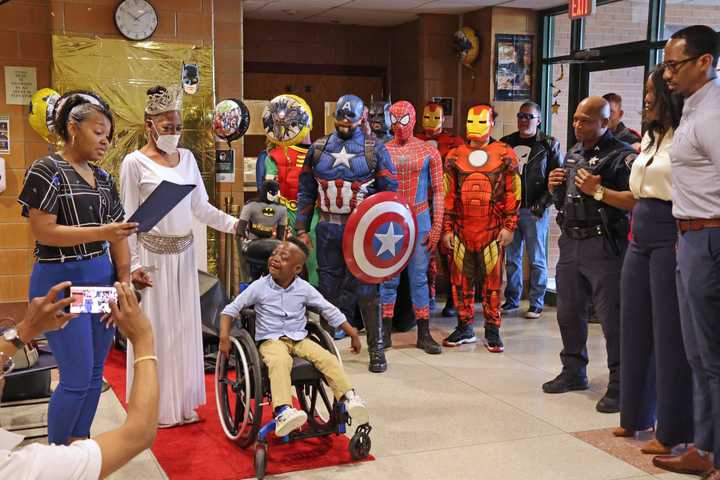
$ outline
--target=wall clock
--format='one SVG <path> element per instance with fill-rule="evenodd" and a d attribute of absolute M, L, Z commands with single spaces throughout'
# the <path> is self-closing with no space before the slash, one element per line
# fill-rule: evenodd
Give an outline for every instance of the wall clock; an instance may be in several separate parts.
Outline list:
<path fill-rule="evenodd" d="M 124 0 L 116 8 L 114 17 L 116 26 L 122 35 L 131 40 L 138 41 L 144 40 L 152 36 L 158 25 L 158 16 L 153 6 L 147 0 Z"/>

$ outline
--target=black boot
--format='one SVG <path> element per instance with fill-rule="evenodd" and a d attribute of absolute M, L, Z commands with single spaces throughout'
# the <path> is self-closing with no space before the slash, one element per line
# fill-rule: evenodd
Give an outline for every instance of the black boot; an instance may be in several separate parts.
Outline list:
<path fill-rule="evenodd" d="M 429 320 L 425 319 L 419 319 L 417 322 L 417 341 L 416 346 L 429 354 L 439 354 L 443 352 L 440 346 L 433 338 L 429 330 Z"/>
<path fill-rule="evenodd" d="M 392 348 L 392 339 L 391 335 L 392 329 L 392 318 L 382 318 L 383 340 L 383 349 L 386 350 Z"/>
<path fill-rule="evenodd" d="M 446 300 L 446 303 L 441 313 L 443 317 L 448 318 L 457 317 L 457 311 L 454 305 L 454 301 L 453 297 L 451 293 L 449 293 Z"/>
<path fill-rule="evenodd" d="M 362 299 L 358 302 L 367 333 L 367 344 L 369 356 L 369 371 L 376 373 L 381 373 L 387 371 L 387 364 L 383 348 L 383 322 L 381 321 L 380 306 L 376 298 Z"/>

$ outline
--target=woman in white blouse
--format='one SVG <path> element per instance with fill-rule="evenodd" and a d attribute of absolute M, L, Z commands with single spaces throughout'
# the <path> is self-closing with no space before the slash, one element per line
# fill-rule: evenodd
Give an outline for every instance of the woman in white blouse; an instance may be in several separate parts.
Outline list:
<path fill-rule="evenodd" d="M 642 447 L 643 454 L 669 454 L 673 446 L 693 441 L 692 398 L 691 374 L 684 350 L 675 281 L 677 228 L 671 205 L 670 147 L 673 140 L 673 132 L 679 123 L 682 112 L 682 99 L 672 95 L 662 77 L 662 69 L 657 67 L 646 81 L 645 110 L 645 130 L 640 153 L 632 166 L 628 199 L 628 209 L 632 208 L 632 238 L 624 260 L 621 284 L 621 409 L 620 426 L 613 433 L 617 436 L 633 436 L 637 432 L 656 428 L 656 437 Z"/>
<path fill-rule="evenodd" d="M 193 246 L 192 227 L 193 217 L 217 230 L 228 233 L 235 232 L 238 221 L 210 204 L 196 160 L 191 150 L 177 148 L 182 128 L 182 91 L 177 87 L 157 87 L 149 88 L 145 114 L 148 143 L 142 148 L 127 155 L 121 164 L 121 190 L 125 210 L 130 216 L 163 180 L 179 184 L 195 184 L 196 188 L 149 232 L 130 238 L 131 270 L 135 284 L 153 286 L 143 293 L 142 308 L 151 320 L 155 334 L 160 388 L 159 427 L 167 427 L 199 421 L 195 408 L 206 401 L 198 278 Z M 129 396 L 133 379 L 133 349 L 129 344 L 127 359 L 127 391 Z M 145 270 L 148 266 L 156 269 L 151 282 Z"/>

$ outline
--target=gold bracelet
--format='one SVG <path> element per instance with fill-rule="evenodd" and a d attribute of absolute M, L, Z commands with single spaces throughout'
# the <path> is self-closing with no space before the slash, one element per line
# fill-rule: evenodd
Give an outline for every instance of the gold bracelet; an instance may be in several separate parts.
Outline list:
<path fill-rule="evenodd" d="M 158 360 L 158 357 L 154 355 L 148 355 L 150 356 L 145 356 L 135 359 L 133 363 L 134 366 L 143 361 L 150 360 L 152 360 L 156 362 L 157 364 Z"/>

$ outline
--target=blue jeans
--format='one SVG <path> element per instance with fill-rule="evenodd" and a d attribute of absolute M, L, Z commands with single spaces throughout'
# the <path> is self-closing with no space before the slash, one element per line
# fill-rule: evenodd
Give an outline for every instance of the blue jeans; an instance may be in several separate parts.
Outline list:
<path fill-rule="evenodd" d="M 546 208 L 542 218 L 538 218 L 530 213 L 529 209 L 522 207 L 519 211 L 518 226 L 514 234 L 513 242 L 506 249 L 507 284 L 505 291 L 505 300 L 508 305 L 514 307 L 518 307 L 523 289 L 523 274 L 522 270 L 523 256 L 523 246 L 527 247 L 530 264 L 530 277 L 529 300 L 530 307 L 542 309 L 544 305 L 544 299 L 547 283 L 547 269 L 546 248 L 549 223 L 548 224 L 549 214 Z"/>
<path fill-rule="evenodd" d="M 91 425 L 96 412 L 101 391 L 104 363 L 113 341 L 114 328 L 108 329 L 100 321 L 102 314 L 82 314 L 70 321 L 64 329 L 46 333 L 46 337 L 59 367 L 60 381 L 50 400 L 48 408 L 48 443 L 67 444 L 70 437 L 89 437 Z M 102 286 L 111 286 L 116 277 L 108 254 L 91 259 L 73 262 L 57 263 L 36 263 L 31 274 L 29 292 L 30 299 L 46 295 L 52 286 L 63 281 L 70 280 L 75 285 Z"/>
<path fill-rule="evenodd" d="M 429 211 L 427 210 L 417 215 L 418 234 L 416 243 L 413 254 L 406 268 L 408 272 L 408 277 L 410 284 L 410 293 L 413 306 L 416 311 L 421 310 L 426 310 L 429 304 L 428 269 L 431 254 L 428 251 L 425 245 L 422 245 L 422 241 L 431 229 L 431 223 Z M 380 284 L 380 297 L 382 305 L 394 305 L 397 297 L 397 290 L 399 286 L 401 273 L 391 278 Z"/>

